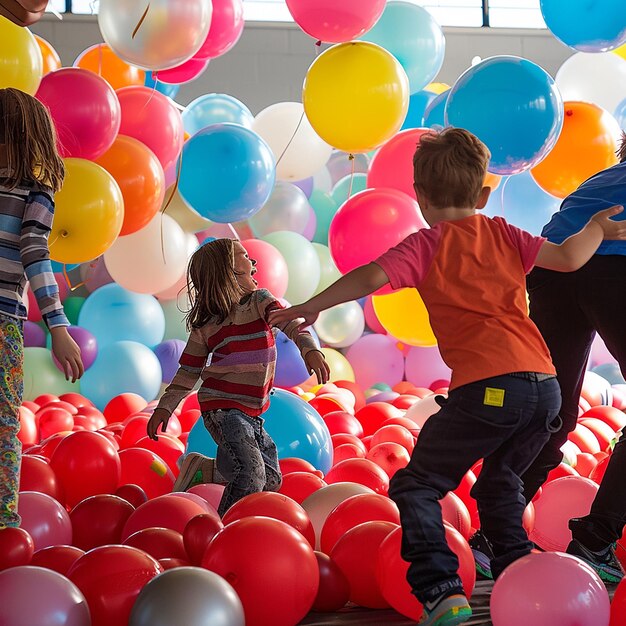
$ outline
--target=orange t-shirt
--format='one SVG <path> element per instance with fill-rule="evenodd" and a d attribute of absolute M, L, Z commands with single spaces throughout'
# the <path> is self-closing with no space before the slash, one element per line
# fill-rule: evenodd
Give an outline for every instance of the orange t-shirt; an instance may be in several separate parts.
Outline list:
<path fill-rule="evenodd" d="M 452 370 L 451 389 L 472 382 L 499 375 L 515 372 L 532 372 L 556 374 L 548 349 L 536 326 L 528 317 L 524 275 L 531 270 L 545 238 L 534 236 L 509 224 L 502 218 L 491 219 L 477 214 L 459 220 L 442 222 L 412 234 L 374 261 L 386 272 L 393 289 L 414 287 L 418 289 L 429 313 L 430 322 L 443 359 Z"/>

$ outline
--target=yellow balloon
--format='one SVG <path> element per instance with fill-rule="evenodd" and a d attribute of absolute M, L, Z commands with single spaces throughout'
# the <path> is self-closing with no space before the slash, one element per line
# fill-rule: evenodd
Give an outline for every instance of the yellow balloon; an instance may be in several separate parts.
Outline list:
<path fill-rule="evenodd" d="M 403 289 L 387 295 L 373 296 L 372 303 L 378 320 L 388 333 L 395 338 L 412 346 L 428 347 L 436 345 L 436 340 L 430 325 L 428 313 L 421 297 L 416 289 Z"/>
<path fill-rule="evenodd" d="M 93 259 L 103 254 L 115 241 L 122 227 L 124 208 L 122 193 L 114 178 L 102 167 L 88 160 L 77 158 L 65 158 L 66 176 L 62 189 L 56 194 L 55 201 L 56 206 L 50 241 L 51 259 L 68 264 L 82 263 Z"/>
<path fill-rule="evenodd" d="M 357 41 L 336 45 L 323 52 L 308 69 L 303 88 L 303 102 L 307 118 L 319 136 L 335 148 L 350 153 L 368 152 L 380 146 L 397 133 L 405 120 L 409 101 L 409 82 L 406 73 L 398 61 L 386 49 L 369 42 Z"/>
<path fill-rule="evenodd" d="M 345 380 L 355 382 L 355 376 L 352 367 L 346 357 L 336 350 L 329 348 L 322 348 L 321 350 L 325 357 L 330 369 L 330 381 Z"/>
<path fill-rule="evenodd" d="M 611 51 L 626 60 L 626 44 L 623 45 Z"/>
<path fill-rule="evenodd" d="M 0 88 L 14 87 L 33 96 L 37 92 L 43 73 L 43 58 L 41 50 L 34 36 L 28 29 L 18 26 L 0 15 Z"/>
<path fill-rule="evenodd" d="M 438 95 L 450 89 L 450 85 L 442 82 L 432 82 L 427 85 L 423 89 L 429 91 Z"/>

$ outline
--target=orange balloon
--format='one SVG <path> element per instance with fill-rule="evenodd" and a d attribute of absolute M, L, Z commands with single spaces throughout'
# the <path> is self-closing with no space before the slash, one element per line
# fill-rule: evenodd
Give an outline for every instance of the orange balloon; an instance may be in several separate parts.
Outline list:
<path fill-rule="evenodd" d="M 583 182 L 598 172 L 616 164 L 618 160 L 615 153 L 621 133 L 619 125 L 611 115 L 595 104 L 569 101 L 564 103 L 565 111 L 563 129 L 554 147 L 543 161 L 531 169 L 531 174 L 539 186 L 547 192 L 562 199 L 575 190 Z"/>
<path fill-rule="evenodd" d="M 128 235 L 141 229 L 150 222 L 162 205 L 165 192 L 165 179 L 163 169 L 155 154 L 144 144 L 134 138 L 123 135 L 118 135 L 113 144 L 106 153 L 97 159 L 96 163 L 101 166 L 111 174 L 121 189 L 125 207 L 123 224 L 119 235 Z"/>
<path fill-rule="evenodd" d="M 487 172 L 484 179 L 483 186 L 490 187 L 492 193 L 499 187 L 502 177 L 496 174 L 489 172 Z"/>
<path fill-rule="evenodd" d="M 41 51 L 43 59 L 43 76 L 62 67 L 61 59 L 56 51 L 49 42 L 34 33 L 34 36 Z"/>
<path fill-rule="evenodd" d="M 145 72 L 138 68 L 127 63 L 114 54 L 110 47 L 106 44 L 96 44 L 83 51 L 74 62 L 74 66 L 92 71 L 107 80 L 114 90 L 129 86 L 143 86 L 145 82 Z"/>

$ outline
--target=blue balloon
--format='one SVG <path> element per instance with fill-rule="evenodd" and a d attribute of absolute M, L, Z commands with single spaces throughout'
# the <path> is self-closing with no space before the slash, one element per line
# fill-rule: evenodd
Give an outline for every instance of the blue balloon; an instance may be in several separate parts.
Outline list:
<path fill-rule="evenodd" d="M 214 124 L 228 122 L 251 128 L 254 117 L 248 108 L 241 102 L 235 98 L 226 94 L 212 93 L 198 97 L 190 103 L 182 114 L 182 118 L 185 131 L 192 136 L 197 132 Z"/>
<path fill-rule="evenodd" d="M 430 128 L 441 128 L 445 127 L 445 116 L 444 118 L 446 104 L 450 93 L 450 88 L 435 97 L 427 106 L 424 115 L 423 126 Z"/>
<path fill-rule="evenodd" d="M 165 329 L 165 316 L 159 303 L 153 296 L 131 292 L 126 290 L 115 283 L 111 283 L 97 289 L 86 299 L 80 311 L 77 324 L 92 333 L 95 337 L 99 348 L 115 342 L 126 340 L 132 341 L 152 347 L 160 343 L 164 337 Z"/>
<path fill-rule="evenodd" d="M 173 99 L 175 98 L 178 93 L 180 86 L 176 84 L 168 84 L 158 80 L 159 79 L 155 79 L 152 71 L 146 71 L 146 75 L 144 85 L 161 93 Z"/>
<path fill-rule="evenodd" d="M 552 77 L 539 66 L 525 59 L 512 56 L 496 56 L 484 60 L 464 72 L 451 89 L 445 109 L 445 125 L 468 129 L 485 143 L 491 152 L 490 171 L 497 174 L 516 174 L 529 169 L 543 159 L 555 144 L 562 129 L 564 114 L 563 101 Z"/>
<path fill-rule="evenodd" d="M 389 1 L 386 6 L 379 20 L 361 39 L 380 45 L 391 53 L 400 63 L 409 77 L 410 93 L 415 93 L 421 90 L 435 78 L 442 66 L 445 52 L 445 40 L 442 29 L 429 12 L 421 6 L 407 2 Z"/>
<path fill-rule="evenodd" d="M 226 223 L 246 220 L 258 212 L 268 200 L 275 182 L 275 163 L 273 153 L 265 141 L 252 130 L 236 124 L 224 123 L 213 125 L 198 132 L 185 143 L 182 154 L 182 164 L 180 172 L 179 191 L 183 199 L 202 216 L 216 222 Z"/>
<path fill-rule="evenodd" d="M 305 364 L 297 347 L 283 332 L 278 332 L 276 339 L 277 359 L 276 363 L 275 382 L 278 386 L 287 388 L 296 386 L 304 382 L 310 377 Z"/>
<path fill-rule="evenodd" d="M 179 339 L 168 339 L 154 347 L 154 352 L 158 359 L 162 370 L 162 383 L 169 384 L 177 372 L 179 367 L 179 360 L 185 347 L 185 342 Z"/>
<path fill-rule="evenodd" d="M 74 269 L 81 264 L 65 264 L 51 259 L 50 261 L 51 263 L 53 273 L 63 273 L 64 269 L 68 272 Z"/>
<path fill-rule="evenodd" d="M 424 118 L 426 109 L 433 101 L 438 96 L 434 93 L 426 90 L 421 90 L 411 95 L 409 101 L 409 106 L 406 118 L 400 130 L 419 128 L 424 127 Z"/>
<path fill-rule="evenodd" d="M 138 394 L 148 402 L 156 398 L 160 390 L 162 378 L 162 373 L 158 358 L 150 349 L 139 343 L 131 341 L 118 341 L 99 349 L 97 358 L 81 379 L 81 393 L 95 404 L 98 409 L 103 410 L 107 403 L 119 394 L 129 392 Z"/>
<path fill-rule="evenodd" d="M 621 129 L 626 132 L 626 99 L 622 100 L 615 110 L 614 115 Z"/>
<path fill-rule="evenodd" d="M 510 223 L 535 235 L 540 235 L 544 225 L 549 222 L 552 215 L 559 210 L 561 200 L 547 193 L 537 185 L 530 172 L 525 172 L 509 177 L 501 186 L 501 195 L 504 218 Z"/>
<path fill-rule="evenodd" d="M 614 49 L 626 42 L 626 25 L 624 0 L 602 0 L 590 2 L 589 0 L 541 0 L 540 6 L 543 17 L 547 27 L 555 37 L 566 45 L 579 51 L 591 53 L 604 52 Z"/>
<path fill-rule="evenodd" d="M 332 466 L 333 450 L 330 433 L 323 419 L 310 405 L 293 393 L 277 388 L 272 396 L 268 410 L 263 415 L 265 428 L 276 444 L 279 458 L 294 457 L 304 459 L 326 474 Z M 198 419 L 189 434 L 187 444 L 187 452 L 198 452 L 214 458 L 217 450 L 216 444 L 204 426 L 202 419 Z"/>

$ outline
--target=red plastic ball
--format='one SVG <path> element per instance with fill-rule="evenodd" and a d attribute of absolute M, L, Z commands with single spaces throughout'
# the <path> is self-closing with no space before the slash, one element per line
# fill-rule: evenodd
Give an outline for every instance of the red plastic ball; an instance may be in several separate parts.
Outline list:
<path fill-rule="evenodd" d="M 300 505 L 310 494 L 328 485 L 323 479 L 314 474 L 306 472 L 293 472 L 283 476 L 282 484 L 279 493 L 289 497 Z"/>
<path fill-rule="evenodd" d="M 350 589 L 348 581 L 338 565 L 327 555 L 321 552 L 316 551 L 315 556 L 317 560 L 319 569 L 319 587 L 318 592 L 312 607 L 312 610 L 319 612 L 334 612 L 344 607 L 349 600 L 350 594 Z"/>
<path fill-rule="evenodd" d="M 183 433 L 187 433 L 191 430 L 201 415 L 201 411 L 198 409 L 189 409 L 185 411 L 182 411 L 178 419 Z"/>
<path fill-rule="evenodd" d="M 346 433 L 339 433 L 341 434 L 332 435 L 331 438 L 332 444 L 335 449 L 339 446 L 345 444 L 351 444 L 356 446 L 361 449 L 364 455 L 367 453 L 368 449 L 367 447 L 360 438 L 354 435 Z"/>
<path fill-rule="evenodd" d="M 128 502 L 135 508 L 137 508 L 148 500 L 148 496 L 142 488 L 134 484 L 126 484 L 119 487 L 116 491 L 114 495 L 124 499 Z"/>
<path fill-rule="evenodd" d="M 356 445 L 347 443 L 335 447 L 333 451 L 333 464 L 337 464 L 342 461 L 355 458 L 365 458 L 366 455 L 362 448 Z"/>
<path fill-rule="evenodd" d="M 187 523 L 183 532 L 183 538 L 185 549 L 192 564 L 198 566 L 201 564 L 203 556 L 209 544 L 215 535 L 224 528 L 224 525 L 217 515 L 207 514 L 202 514 L 194 517 Z"/>
<path fill-rule="evenodd" d="M 346 411 L 333 411 L 325 414 L 323 418 L 325 423 L 328 428 L 331 435 L 342 433 L 349 433 L 358 437 L 363 436 L 363 428 L 360 422 L 350 413 Z"/>
<path fill-rule="evenodd" d="M 453 492 L 449 492 L 445 497 L 440 500 L 443 520 L 453 526 L 467 541 L 473 533 L 471 517 L 468 509 L 462 500 Z"/>
<path fill-rule="evenodd" d="M 59 396 L 59 400 L 69 403 L 73 405 L 77 408 L 86 407 L 94 407 L 93 403 L 82 395 L 78 393 L 73 392 L 69 392 Z"/>
<path fill-rule="evenodd" d="M 279 466 L 282 474 L 285 475 L 294 472 L 308 472 L 319 475 L 323 477 L 320 471 L 315 468 L 311 463 L 303 459 L 295 457 L 287 457 L 279 460 Z"/>
<path fill-rule="evenodd" d="M 142 550 L 157 560 L 171 558 L 179 559 L 187 562 L 189 558 L 185 549 L 182 534 L 169 528 L 151 527 L 135 532 L 124 540 L 123 544 Z"/>
<path fill-rule="evenodd" d="M 363 390 L 355 383 L 351 381 L 343 380 L 335 381 L 333 382 L 337 387 L 349 390 L 353 394 L 355 398 L 355 411 L 358 411 L 366 405 L 366 399 Z"/>
<path fill-rule="evenodd" d="M 35 491 L 47 494 L 59 502 L 64 502 L 62 489 L 54 471 L 48 462 L 38 456 L 34 456 L 23 454 L 20 475 L 20 491 Z"/>
<path fill-rule="evenodd" d="M 373 435 L 382 425 L 385 420 L 395 417 L 402 417 L 404 412 L 390 404 L 382 402 L 372 402 L 356 412 L 356 417 L 363 427 L 364 435 Z"/>
<path fill-rule="evenodd" d="M 325 477 L 325 481 L 329 484 L 341 482 L 354 482 L 370 488 L 376 493 L 386 495 L 389 487 L 389 478 L 383 469 L 368 459 L 347 459 L 339 463 L 332 468 Z"/>
<path fill-rule="evenodd" d="M 72 414 L 63 408 L 57 408 L 54 404 L 40 410 L 37 414 L 40 437 L 42 440 L 52 435 L 72 430 L 74 423 L 74 419 Z"/>
<path fill-rule="evenodd" d="M 134 447 L 119 451 L 119 456 L 121 464 L 121 472 L 119 484 L 135 484 L 142 488 L 149 498 L 153 498 L 171 493 L 175 479 L 172 472 L 164 461 L 154 453 L 148 450 Z"/>
<path fill-rule="evenodd" d="M 372 461 L 382 469 L 386 473 L 389 478 L 393 477 L 397 471 L 406 467 L 410 460 L 410 454 L 404 446 L 398 443 L 392 442 L 385 442 L 374 445 L 372 438 L 372 444 L 366 456 L 366 458 Z"/>
<path fill-rule="evenodd" d="M 104 409 L 103 413 L 108 423 L 121 422 L 133 413 L 140 411 L 145 408 L 147 403 L 145 399 L 138 395 L 133 393 L 123 393 L 110 400 Z"/>
<path fill-rule="evenodd" d="M 34 412 L 25 406 L 21 406 L 19 409 L 20 429 L 18 433 L 18 438 L 24 447 L 33 445 L 39 442 L 36 419 Z"/>
<path fill-rule="evenodd" d="M 86 552 L 75 546 L 65 545 L 59 545 L 57 546 L 52 546 L 41 549 L 35 552 L 30 564 L 33 566 L 43 567 L 57 572 L 65 576 L 74 563 Z"/>
<path fill-rule="evenodd" d="M 382 425 L 373 435 L 371 442 L 371 447 L 383 443 L 396 443 L 401 445 L 411 454 L 415 445 L 413 435 L 406 427 L 396 424 L 388 424 L 386 425 Z"/>
<path fill-rule="evenodd" d="M 159 434 L 158 440 L 155 441 L 146 436 L 143 437 L 136 442 L 136 447 L 144 448 L 153 452 L 159 456 L 162 460 L 166 462 L 175 477 L 179 475 L 179 469 L 176 463 L 185 451 L 185 447 L 176 437 L 165 434 Z"/>
<path fill-rule="evenodd" d="M 19 528 L 8 527 L 0 530 L 0 571 L 13 567 L 29 565 L 33 556 L 35 548 L 33 540 L 31 536 L 26 530 Z"/>

